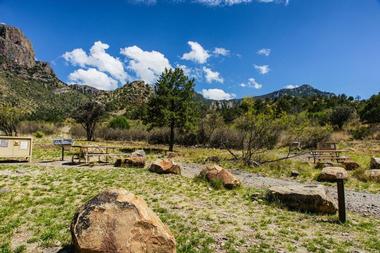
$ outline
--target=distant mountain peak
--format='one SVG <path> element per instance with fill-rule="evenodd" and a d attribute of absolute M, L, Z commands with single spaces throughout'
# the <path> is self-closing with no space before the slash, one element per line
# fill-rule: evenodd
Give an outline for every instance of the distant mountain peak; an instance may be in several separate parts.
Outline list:
<path fill-rule="evenodd" d="M 268 99 L 266 98 L 273 99 L 278 98 L 284 96 L 303 97 L 316 96 L 325 96 L 330 97 L 335 95 L 334 93 L 322 91 L 313 87 L 312 85 L 308 84 L 304 84 L 302 85 L 297 87 L 291 88 L 284 88 L 264 95 L 258 96 L 255 98 L 264 99 Z"/>

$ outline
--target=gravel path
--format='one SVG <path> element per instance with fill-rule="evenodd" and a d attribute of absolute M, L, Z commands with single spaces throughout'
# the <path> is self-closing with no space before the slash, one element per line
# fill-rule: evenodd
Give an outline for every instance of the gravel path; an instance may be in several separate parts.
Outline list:
<path fill-rule="evenodd" d="M 370 215 L 380 217 L 380 194 L 376 194 L 364 192 L 358 192 L 350 190 L 346 190 L 345 193 L 346 203 L 347 209 L 353 212 L 357 212 L 366 215 Z M 231 170 L 232 173 L 241 181 L 243 185 L 251 187 L 263 189 L 267 189 L 273 186 L 282 186 L 300 184 L 305 184 L 294 180 L 289 179 L 289 180 L 266 177 L 260 175 L 239 170 Z M 182 175 L 188 177 L 198 176 L 203 166 L 196 164 L 182 163 Z M 329 193 L 337 200 L 337 192 L 336 187 L 328 187 Z M 314 182 L 310 184 L 318 184 Z"/>

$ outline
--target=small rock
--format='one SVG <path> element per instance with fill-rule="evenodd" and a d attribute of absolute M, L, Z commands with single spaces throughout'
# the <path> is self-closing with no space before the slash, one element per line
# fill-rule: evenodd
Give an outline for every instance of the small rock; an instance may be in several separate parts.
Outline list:
<path fill-rule="evenodd" d="M 168 159 L 164 159 L 164 160 L 159 159 L 152 163 L 149 169 L 149 171 L 154 172 L 160 174 L 181 174 L 181 170 L 180 166 Z"/>
<path fill-rule="evenodd" d="M 322 169 L 322 171 L 318 177 L 318 181 L 320 181 L 335 182 L 338 178 L 338 174 L 341 174 L 341 179 L 346 179 L 348 178 L 348 174 L 346 170 L 344 168 L 340 167 L 326 167 Z"/>
<path fill-rule="evenodd" d="M 365 171 L 365 175 L 371 180 L 375 181 L 380 182 L 380 169 L 371 169 L 373 170 L 369 170 Z"/>
<path fill-rule="evenodd" d="M 137 150 L 133 152 L 130 156 L 131 157 L 141 157 L 145 158 L 146 156 L 146 154 L 144 150 Z"/>
<path fill-rule="evenodd" d="M 300 174 L 298 171 L 294 170 L 292 170 L 291 173 L 291 177 L 294 177 L 295 178 L 299 176 Z"/>
<path fill-rule="evenodd" d="M 371 170 L 376 169 L 380 169 L 380 158 L 372 157 L 370 163 L 370 168 Z"/>
<path fill-rule="evenodd" d="M 12 191 L 11 190 L 6 188 L 0 188 L 0 194 L 8 193 Z"/>

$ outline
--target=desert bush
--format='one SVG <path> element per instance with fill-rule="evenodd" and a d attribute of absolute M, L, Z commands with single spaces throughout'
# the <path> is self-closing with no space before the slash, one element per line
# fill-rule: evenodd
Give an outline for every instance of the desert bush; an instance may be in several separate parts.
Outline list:
<path fill-rule="evenodd" d="M 365 126 L 359 126 L 359 127 L 352 129 L 349 131 L 352 136 L 353 139 L 358 140 L 362 140 L 366 138 L 370 135 L 371 132 L 369 128 Z"/>
<path fill-rule="evenodd" d="M 109 127 L 113 129 L 129 129 L 130 127 L 128 119 L 124 116 L 115 116 L 109 123 Z"/>
<path fill-rule="evenodd" d="M 43 138 L 44 137 L 44 133 L 42 131 L 38 131 L 34 133 L 34 137 L 39 138 Z"/>
<path fill-rule="evenodd" d="M 73 124 L 70 129 L 70 135 L 74 138 L 85 138 L 86 136 L 86 132 L 84 128 L 79 124 Z"/>
<path fill-rule="evenodd" d="M 151 144 L 162 144 L 167 143 L 169 142 L 170 134 L 170 129 L 168 128 L 153 128 L 149 133 L 149 137 L 148 142 Z"/>
<path fill-rule="evenodd" d="M 105 140 L 126 141 L 147 141 L 149 137 L 149 133 L 146 130 L 138 128 L 128 129 L 115 129 L 107 127 L 99 127 L 96 131 L 96 135 L 97 137 Z"/>
<path fill-rule="evenodd" d="M 33 134 L 39 132 L 40 132 L 45 135 L 50 135 L 54 134 L 59 130 L 57 129 L 63 125 L 59 124 L 55 124 L 50 122 L 38 121 L 24 121 L 20 123 L 18 127 L 18 131 L 22 134 Z"/>
<path fill-rule="evenodd" d="M 214 132 L 210 139 L 209 144 L 211 147 L 218 148 L 223 148 L 225 145 L 229 148 L 238 149 L 241 145 L 241 134 L 239 130 L 232 128 L 224 127 L 222 128 L 217 128 Z"/>

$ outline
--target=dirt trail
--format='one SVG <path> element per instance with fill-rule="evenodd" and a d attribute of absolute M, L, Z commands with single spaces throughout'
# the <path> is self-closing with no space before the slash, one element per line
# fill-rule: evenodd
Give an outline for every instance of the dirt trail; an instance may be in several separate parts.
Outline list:
<path fill-rule="evenodd" d="M 380 217 L 380 194 L 376 194 L 364 192 L 359 192 L 350 190 L 346 190 L 345 193 L 346 203 L 347 209 L 353 212 L 357 212 L 366 215 L 371 215 L 375 216 Z M 299 184 L 300 185 L 307 183 L 302 183 L 295 180 L 290 180 L 266 177 L 260 175 L 239 170 L 230 170 L 242 183 L 245 186 L 263 189 L 267 189 L 273 186 L 282 186 Z M 189 177 L 195 177 L 201 172 L 202 166 L 197 164 L 182 163 L 182 175 Z M 329 193 L 337 200 L 337 192 L 336 187 L 328 187 Z M 318 184 L 313 182 L 307 184 Z"/>

